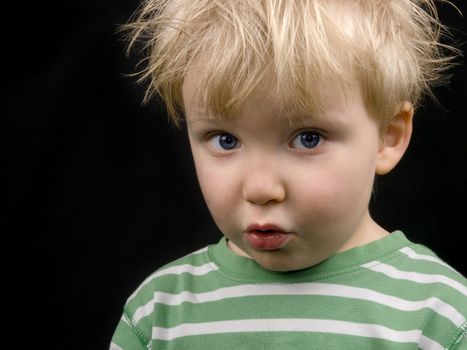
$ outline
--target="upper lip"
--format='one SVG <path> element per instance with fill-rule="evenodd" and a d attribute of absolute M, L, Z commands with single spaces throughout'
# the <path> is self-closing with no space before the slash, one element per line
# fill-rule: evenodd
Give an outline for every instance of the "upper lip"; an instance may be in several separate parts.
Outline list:
<path fill-rule="evenodd" d="M 258 224 L 254 223 L 256 224 L 251 224 L 247 226 L 246 231 L 246 232 L 261 231 L 271 231 L 282 232 L 286 232 L 284 229 L 277 225 L 273 224 Z"/>

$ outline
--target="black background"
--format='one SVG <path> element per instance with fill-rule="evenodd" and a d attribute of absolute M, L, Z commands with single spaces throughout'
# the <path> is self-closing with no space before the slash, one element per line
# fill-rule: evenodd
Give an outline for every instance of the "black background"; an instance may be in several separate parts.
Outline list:
<path fill-rule="evenodd" d="M 0 138 L 5 143 L 2 172 L 2 188 L 4 203 L 0 219 L 2 236 L 3 318 L 9 326 L 3 337 L 12 341 L 10 348 L 83 349 L 106 349 L 126 299 L 144 278 L 162 264 L 219 239 L 220 235 L 210 218 L 198 187 L 184 130 L 177 130 L 169 124 L 163 108 L 156 104 L 142 107 L 143 88 L 125 75 L 134 71 L 138 57 L 125 58 L 123 41 L 115 31 L 118 25 L 125 22 L 138 5 L 137 1 L 73 1 L 23 2 L 3 6 L 4 25 L 1 117 Z M 402 229 L 410 239 L 427 245 L 465 275 L 467 271 L 465 255 L 465 228 L 467 185 L 467 119 L 466 66 L 462 63 L 453 70 L 454 76 L 450 86 L 435 89 L 442 107 L 428 101 L 416 114 L 414 134 L 407 154 L 392 173 L 378 179 L 376 195 L 371 204 L 372 215 L 388 230 Z M 441 18 L 452 28 L 457 41 L 466 41 L 466 20 L 449 7 L 441 6 Z M 466 3 L 459 0 L 456 5 L 467 15 Z"/>

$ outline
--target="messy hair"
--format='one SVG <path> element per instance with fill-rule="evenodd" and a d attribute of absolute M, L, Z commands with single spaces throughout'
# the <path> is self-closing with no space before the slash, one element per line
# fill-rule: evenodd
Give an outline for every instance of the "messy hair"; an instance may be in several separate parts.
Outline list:
<path fill-rule="evenodd" d="M 384 120 L 393 116 L 401 102 L 408 101 L 417 106 L 424 95 L 433 95 L 432 87 L 446 81 L 444 72 L 451 66 L 458 50 L 441 42 L 449 33 L 439 20 L 434 0 L 188 0 L 147 0 L 123 28 L 128 35 L 128 50 L 138 45 L 144 51 L 143 68 L 137 73 L 140 81 L 149 81 L 144 100 L 148 101 L 157 94 L 162 98 L 172 120 L 177 126 L 183 113 L 182 87 L 185 76 L 191 69 L 199 69 L 201 77 L 196 99 L 216 117 L 231 118 L 237 114 L 244 103 L 265 79 L 271 79 L 274 89 L 292 112 L 300 115 L 314 113 L 321 106 L 320 91 L 323 82 L 334 81 L 345 93 L 356 82 L 362 92 L 367 107 L 377 119 Z"/>

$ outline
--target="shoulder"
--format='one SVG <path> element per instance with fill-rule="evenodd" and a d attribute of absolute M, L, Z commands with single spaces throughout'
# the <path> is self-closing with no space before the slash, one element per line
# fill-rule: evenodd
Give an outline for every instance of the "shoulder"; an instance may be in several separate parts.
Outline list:
<path fill-rule="evenodd" d="M 407 281 L 422 289 L 426 289 L 431 292 L 438 289 L 447 289 L 467 297 L 467 282 L 466 278 L 441 259 L 430 249 L 420 244 L 410 243 L 396 251 L 385 259 L 370 261 L 362 266 L 376 275 L 382 276 L 386 279 L 397 281 Z"/>
<path fill-rule="evenodd" d="M 123 314 L 112 339 L 117 344 L 125 344 L 130 348 L 136 348 L 147 347 L 151 338 L 151 334 L 153 325 L 155 306 L 157 303 L 157 298 L 166 296 L 170 294 L 175 295 L 183 289 L 183 285 L 191 284 L 190 280 L 194 278 L 207 275 L 211 272 L 216 270 L 217 266 L 211 262 L 208 254 L 209 246 L 203 248 L 175 260 L 159 268 L 145 279 L 128 298 L 123 309 Z"/>
<path fill-rule="evenodd" d="M 217 270 L 217 267 L 211 260 L 208 253 L 210 246 L 206 246 L 160 267 L 145 279 L 130 296 L 127 300 L 126 306 L 132 309 L 134 304 L 139 305 L 153 298 L 155 292 L 159 290 L 176 289 L 177 285 L 197 276 L 202 276 L 208 274 L 213 271 Z"/>
<path fill-rule="evenodd" d="M 414 312 L 418 310 L 422 312 L 422 322 L 421 326 L 423 333 L 431 339 L 436 339 L 448 349 L 455 349 L 455 343 L 467 335 L 467 279 L 441 259 L 430 249 L 422 245 L 411 243 L 403 247 L 384 259 L 377 260 L 366 263 L 362 266 L 367 269 L 369 278 L 375 282 L 385 293 L 398 297 L 399 303 L 398 307 Z"/>
<path fill-rule="evenodd" d="M 163 298 L 167 295 L 175 295 L 181 293 L 186 287 L 184 286 L 192 284 L 192 280 L 204 276 L 209 275 L 209 273 L 217 270 L 217 266 L 210 260 L 209 253 L 210 245 L 186 255 L 171 262 L 159 268 L 145 279 L 128 298 L 124 307 L 122 320 L 128 325 L 139 338 L 143 340 L 142 343 L 147 343 L 150 338 L 154 315 L 155 306 L 157 303 L 157 298 Z"/>
<path fill-rule="evenodd" d="M 422 245 L 410 243 L 383 259 L 378 260 L 374 260 L 362 265 L 367 271 L 371 279 L 375 279 L 386 288 L 392 291 L 421 299 L 437 297 L 447 302 L 460 309 L 464 315 L 467 313 L 467 279 L 462 275 L 441 259 L 430 249 Z"/>

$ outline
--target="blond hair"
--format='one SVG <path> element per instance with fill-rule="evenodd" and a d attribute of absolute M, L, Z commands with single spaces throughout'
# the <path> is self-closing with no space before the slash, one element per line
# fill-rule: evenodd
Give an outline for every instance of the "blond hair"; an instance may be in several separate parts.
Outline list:
<path fill-rule="evenodd" d="M 432 95 L 432 87 L 445 81 L 444 74 L 458 50 L 439 41 L 448 32 L 439 21 L 434 1 L 430 0 L 194 0 L 147 0 L 124 28 L 128 33 L 129 49 L 140 43 L 147 58 L 142 62 L 145 66 L 138 74 L 141 81 L 150 79 L 145 98 L 146 102 L 156 95 L 161 95 L 172 121 L 178 124 L 183 113 L 182 84 L 187 72 L 195 66 L 203 73 L 197 98 L 213 115 L 228 118 L 235 116 L 259 83 L 272 76 L 276 91 L 289 106 L 292 114 L 314 113 L 321 104 L 319 96 L 320 84 L 326 81 L 336 81 L 344 92 L 356 81 L 361 89 L 367 106 L 376 118 L 383 120 L 393 116 L 401 102 L 408 101 L 417 106 L 424 94 Z"/>

